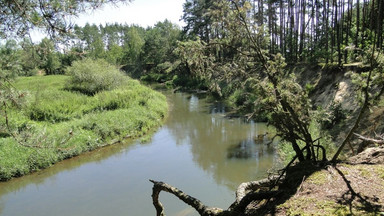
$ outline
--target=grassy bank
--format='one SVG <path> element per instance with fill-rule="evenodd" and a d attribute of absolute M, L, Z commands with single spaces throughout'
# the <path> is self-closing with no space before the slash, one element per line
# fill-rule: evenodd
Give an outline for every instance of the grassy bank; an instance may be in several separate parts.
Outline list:
<path fill-rule="evenodd" d="M 24 101 L 21 106 L 16 106 L 8 108 L 9 128 L 2 127 L 0 138 L 0 180 L 4 181 L 14 177 L 21 176 L 37 170 L 45 168 L 61 160 L 75 156 L 87 151 L 110 144 L 128 137 L 138 137 L 143 135 L 153 128 L 160 125 L 167 111 L 167 105 L 165 96 L 142 85 L 137 81 L 130 79 L 125 80 L 121 86 L 112 90 L 101 91 L 93 95 L 87 95 L 74 91 L 65 90 L 65 86 L 69 76 L 47 76 L 23 77 L 14 82 L 15 88 L 24 92 Z"/>

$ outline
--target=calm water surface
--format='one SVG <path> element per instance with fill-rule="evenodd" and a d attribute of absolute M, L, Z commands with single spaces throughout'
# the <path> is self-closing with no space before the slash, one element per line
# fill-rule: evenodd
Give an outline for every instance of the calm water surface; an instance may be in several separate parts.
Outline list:
<path fill-rule="evenodd" d="M 7 216 L 114 216 L 146 216 L 155 215 L 155 210 L 152 205 L 151 194 L 152 184 L 147 180 L 151 179 L 168 182 L 211 206 L 226 208 L 234 201 L 235 196 L 234 191 L 240 183 L 265 177 L 267 170 L 275 166 L 279 162 L 272 145 L 266 145 L 269 141 L 268 127 L 264 124 L 254 123 L 247 123 L 240 119 L 229 119 L 224 117 L 225 107 L 218 103 L 211 103 L 206 100 L 195 95 L 180 93 L 167 93 L 170 106 L 170 113 L 163 127 L 159 128 L 149 143 L 133 141 L 100 149 L 84 155 L 61 162 L 48 169 L 23 177 L 0 183 L 0 216 Z M 166 215 L 198 215 L 195 211 L 171 195 L 162 192 L 159 199 L 165 207 Z"/>

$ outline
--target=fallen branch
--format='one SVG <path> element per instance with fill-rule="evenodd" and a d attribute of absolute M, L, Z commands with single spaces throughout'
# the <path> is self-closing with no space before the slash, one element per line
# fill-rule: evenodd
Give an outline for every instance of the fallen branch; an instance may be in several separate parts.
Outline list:
<path fill-rule="evenodd" d="M 155 207 L 157 212 L 157 216 L 165 216 L 163 206 L 159 200 L 159 195 L 161 191 L 165 191 L 174 195 L 184 202 L 192 207 L 202 216 L 215 216 L 222 212 L 223 212 L 223 210 L 218 208 L 211 208 L 205 205 L 199 200 L 193 197 L 186 194 L 180 190 L 170 185 L 165 183 L 152 180 L 149 181 L 155 185 L 153 186 L 152 195 L 153 203 Z"/>
<path fill-rule="evenodd" d="M 237 196 L 237 200 L 226 210 L 221 209 L 213 207 L 209 207 L 205 205 L 199 200 L 193 197 L 186 194 L 180 190 L 168 184 L 161 182 L 150 180 L 154 185 L 152 192 L 153 205 L 155 206 L 157 216 L 165 216 L 164 210 L 163 206 L 159 200 L 159 195 L 161 191 L 165 191 L 174 195 L 187 204 L 192 207 L 202 216 L 236 216 L 243 215 L 247 207 L 250 203 L 254 201 L 267 199 L 274 198 L 281 194 L 281 191 L 260 191 L 256 192 L 252 191 L 247 193 L 245 191 L 250 189 L 258 185 L 264 185 L 268 186 L 277 179 L 264 179 L 259 181 L 243 183 L 240 187 L 244 188 L 244 193 L 238 188 Z"/>
<path fill-rule="evenodd" d="M 277 184 L 281 183 L 285 178 L 285 172 L 287 171 L 288 167 L 292 165 L 297 158 L 297 154 L 288 164 L 282 171 L 281 175 L 274 175 L 268 178 L 263 179 L 258 181 L 247 182 L 240 184 L 236 192 L 236 199 L 234 203 L 226 210 L 221 209 L 204 205 L 201 201 L 166 183 L 152 180 L 148 180 L 154 184 L 152 190 L 152 196 L 153 204 L 156 210 L 156 216 L 165 216 L 164 210 L 163 206 L 159 200 L 159 195 L 161 191 L 165 191 L 174 195 L 185 203 L 192 207 L 202 216 L 236 216 L 243 215 L 246 210 L 247 206 L 251 203 L 255 201 L 259 201 L 267 199 L 276 198 L 280 196 L 284 192 L 281 190 L 273 190 Z M 262 187 L 269 188 L 266 191 L 260 190 Z M 303 151 L 309 147 L 305 147 L 300 151 Z M 324 154 L 325 156 L 325 149 L 322 149 Z"/>
<path fill-rule="evenodd" d="M 260 191 L 256 192 L 250 192 L 245 195 L 240 201 L 240 202 L 232 204 L 229 209 L 225 215 L 231 215 L 235 216 L 244 215 L 244 213 L 247 207 L 251 202 L 274 198 L 278 197 L 281 195 L 282 191 Z"/>
<path fill-rule="evenodd" d="M 236 202 L 240 202 L 247 194 L 250 191 L 256 191 L 262 187 L 268 187 L 277 180 L 280 176 L 276 175 L 277 176 L 273 176 L 270 178 L 266 178 L 261 180 L 255 181 L 245 182 L 239 185 L 239 186 L 236 192 Z"/>
<path fill-rule="evenodd" d="M 383 145 L 384 143 L 384 139 L 376 139 L 365 137 L 359 134 L 355 133 L 352 133 L 356 136 L 361 140 L 368 142 L 369 144 L 373 144 L 375 143 L 381 145 Z"/>

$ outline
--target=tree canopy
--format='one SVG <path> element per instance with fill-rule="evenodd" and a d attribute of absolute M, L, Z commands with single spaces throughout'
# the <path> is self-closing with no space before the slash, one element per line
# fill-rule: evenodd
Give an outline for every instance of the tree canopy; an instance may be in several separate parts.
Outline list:
<path fill-rule="evenodd" d="M 73 26 L 71 18 L 83 12 L 101 7 L 104 3 L 111 3 L 128 2 L 125 0 L 27 0 L 29 1 L 21 0 L 6 0 L 0 2 L 0 38 L 7 38 L 17 36 L 24 36 L 32 30 L 37 29 L 44 31 L 50 35 L 53 36 L 61 35 L 69 33 Z"/>

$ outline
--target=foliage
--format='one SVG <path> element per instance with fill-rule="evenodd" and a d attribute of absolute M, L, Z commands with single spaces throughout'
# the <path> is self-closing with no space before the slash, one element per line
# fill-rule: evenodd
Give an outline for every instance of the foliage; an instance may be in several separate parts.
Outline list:
<path fill-rule="evenodd" d="M 46 38 L 44 38 L 39 45 L 38 54 L 40 57 L 41 63 L 40 68 L 44 70 L 47 75 L 58 74 L 63 72 L 60 71 L 61 65 L 61 63 L 58 54 L 55 50 L 54 43 L 50 40 Z"/>
<path fill-rule="evenodd" d="M 67 88 L 73 90 L 78 91 L 85 94 L 92 95 L 104 90 L 111 90 L 116 88 L 123 84 L 128 78 L 119 70 L 116 67 L 109 64 L 104 60 L 100 59 L 96 60 L 88 59 L 83 60 L 74 62 L 72 66 L 66 69 L 66 74 L 71 77 L 68 83 Z"/>
<path fill-rule="evenodd" d="M 173 50 L 180 36 L 180 32 L 179 27 L 167 20 L 162 22 L 158 22 L 154 27 L 147 30 L 145 38 L 144 52 L 145 52 L 144 62 L 149 63 L 153 63 L 156 65 L 163 63 L 167 61 L 173 62 L 174 59 Z"/>
<path fill-rule="evenodd" d="M 40 0 L 22 1 L 24 0 L 13 0 L 9 1 L 2 1 L 0 4 L 0 9 L 2 12 L 0 16 L 0 38 L 4 38 L 18 36 L 24 36 L 34 29 L 38 29 L 46 32 L 53 36 L 68 34 L 73 25 L 70 18 L 84 12 L 101 7 L 104 3 L 112 3 L 125 2 L 122 0 L 94 0 L 76 1 Z"/>
<path fill-rule="evenodd" d="M 140 28 L 135 26 L 130 27 L 132 28 L 127 29 L 125 42 L 123 46 L 124 58 L 125 62 L 131 64 L 138 64 L 141 57 L 142 57 L 144 44 L 145 44 L 145 40 L 144 38 L 145 36 L 140 34 Z"/>
<path fill-rule="evenodd" d="M 21 73 L 22 67 L 20 63 L 20 58 L 19 54 L 18 49 L 19 48 L 15 40 L 8 40 L 2 47 L 0 44 L 0 69 L 4 71 L 8 71 L 5 73 L 10 73 L 13 75 L 17 75 Z"/>
<path fill-rule="evenodd" d="M 224 89 L 228 86 L 235 90 L 245 88 L 255 96 L 249 96 L 256 108 L 252 113 L 268 113 L 269 121 L 277 130 L 278 135 L 291 144 L 300 161 L 307 160 L 316 160 L 317 156 L 314 147 L 314 138 L 310 131 L 313 112 L 307 91 L 300 86 L 294 75 L 284 70 L 285 60 L 281 54 L 267 55 L 265 50 L 261 49 L 262 37 L 257 33 L 258 27 L 252 25 L 247 15 L 250 5 L 235 1 L 219 1 L 214 4 L 216 8 L 209 10 L 213 17 L 223 13 L 227 14 L 222 19 L 223 26 L 226 30 L 226 36 L 205 42 L 199 39 L 191 41 L 181 42 L 175 52 L 179 55 L 181 61 L 192 75 L 206 79 L 211 82 L 210 89 L 222 95 Z M 300 147 L 300 142 L 304 142 L 307 152 L 305 157 Z"/>
<path fill-rule="evenodd" d="M 10 132 L 15 134 L 15 137 L 9 136 L 0 136 L 0 180 L 6 180 L 16 176 L 20 176 L 49 166 L 59 161 L 102 146 L 110 144 L 128 137 L 137 137 L 146 134 L 150 129 L 159 125 L 167 112 L 167 105 L 165 96 L 141 85 L 136 80 L 128 79 L 124 85 L 110 91 L 102 91 L 90 96 L 64 90 L 66 83 L 71 77 L 54 75 L 55 76 L 40 76 L 19 78 L 15 83 L 15 87 L 28 93 L 25 96 L 26 103 L 21 107 L 8 107 Z"/>
<path fill-rule="evenodd" d="M 342 109 L 341 103 L 336 102 L 332 102 L 328 108 L 329 112 L 324 112 L 321 110 L 319 110 L 322 115 L 319 119 L 321 123 L 321 127 L 324 129 L 330 129 L 347 118 L 347 113 L 346 111 Z"/>
<path fill-rule="evenodd" d="M 363 56 L 365 64 L 369 64 L 371 66 L 371 70 L 361 73 L 357 73 L 352 71 L 347 74 L 351 77 L 353 84 L 357 87 L 358 91 L 357 98 L 362 104 L 368 95 L 370 100 L 370 104 L 376 104 L 380 100 L 380 96 L 383 94 L 384 88 L 383 90 L 384 82 L 384 54 L 380 51 L 371 51 L 375 47 L 370 47 L 372 48 L 367 50 Z M 365 94 L 365 90 L 369 91 L 367 96 Z M 369 82 L 366 80 L 369 79 Z"/>

